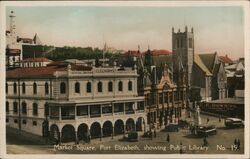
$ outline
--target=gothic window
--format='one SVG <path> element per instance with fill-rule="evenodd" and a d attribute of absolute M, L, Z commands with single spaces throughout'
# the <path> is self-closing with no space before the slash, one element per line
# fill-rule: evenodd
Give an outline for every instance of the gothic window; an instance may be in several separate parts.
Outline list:
<path fill-rule="evenodd" d="M 192 38 L 189 38 L 189 48 L 193 48 L 193 43 Z"/>
<path fill-rule="evenodd" d="M 33 94 L 37 94 L 37 84 L 35 83 L 33 83 Z"/>
<path fill-rule="evenodd" d="M 80 93 L 80 84 L 81 83 L 77 82 L 75 84 L 75 93 Z"/>
<path fill-rule="evenodd" d="M 8 83 L 6 83 L 6 94 L 8 94 Z"/>
<path fill-rule="evenodd" d="M 118 91 L 123 91 L 123 85 L 122 81 L 119 81 L 118 86 Z"/>
<path fill-rule="evenodd" d="M 49 106 L 47 102 L 44 106 L 44 114 L 45 116 L 49 116 Z"/>
<path fill-rule="evenodd" d="M 177 48 L 181 47 L 179 45 L 179 41 L 178 37 L 176 41 L 177 45 Z"/>
<path fill-rule="evenodd" d="M 98 92 L 102 92 L 102 82 L 98 82 L 97 86 L 98 90 Z"/>
<path fill-rule="evenodd" d="M 33 115 L 38 115 L 38 107 L 37 103 L 33 103 Z"/>
<path fill-rule="evenodd" d="M 132 81 L 129 81 L 128 84 L 128 90 L 131 91 L 132 91 Z"/>
<path fill-rule="evenodd" d="M 26 92 L 26 88 L 25 83 L 22 83 L 22 93 L 25 94 Z"/>
<path fill-rule="evenodd" d="M 66 86 L 65 82 L 61 82 L 60 87 L 60 92 L 61 94 L 65 94 L 66 92 Z"/>
<path fill-rule="evenodd" d="M 45 84 L 45 95 L 49 94 L 49 86 L 47 82 Z"/>
<path fill-rule="evenodd" d="M 10 102 L 6 101 L 6 113 L 9 113 L 9 103 Z"/>
<path fill-rule="evenodd" d="M 22 114 L 27 114 L 27 104 L 24 102 L 22 102 Z"/>
<path fill-rule="evenodd" d="M 17 92 L 17 84 L 15 83 L 14 82 L 13 89 L 14 94 L 18 93 Z"/>
<path fill-rule="evenodd" d="M 183 39 L 180 39 L 180 48 L 183 48 Z"/>
<path fill-rule="evenodd" d="M 111 92 L 113 91 L 113 83 L 110 81 L 108 84 L 108 91 Z"/>
<path fill-rule="evenodd" d="M 91 82 L 88 82 L 86 85 L 87 93 L 91 93 L 92 89 L 91 91 Z"/>
<path fill-rule="evenodd" d="M 18 113 L 17 102 L 14 102 L 13 105 L 13 111 L 14 113 Z"/>

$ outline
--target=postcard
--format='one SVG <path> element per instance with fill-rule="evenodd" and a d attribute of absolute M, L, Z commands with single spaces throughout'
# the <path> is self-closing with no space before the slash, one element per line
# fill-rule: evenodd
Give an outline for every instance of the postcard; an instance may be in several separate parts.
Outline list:
<path fill-rule="evenodd" d="M 249 158 L 249 84 L 245 81 L 249 80 L 249 3 L 242 1 L 215 2 L 207 1 L 200 2 L 144 1 L 118 1 L 52 2 L 48 1 L 32 2 L 1 2 L 1 64 L 2 84 L 1 135 L 1 158 L 68 158 L 213 158 Z"/>

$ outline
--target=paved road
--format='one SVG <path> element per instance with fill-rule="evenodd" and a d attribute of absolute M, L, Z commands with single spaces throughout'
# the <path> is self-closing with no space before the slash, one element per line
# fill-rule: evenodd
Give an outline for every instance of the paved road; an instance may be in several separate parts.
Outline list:
<path fill-rule="evenodd" d="M 190 136 L 188 129 L 182 129 L 178 132 L 170 132 L 170 143 L 166 143 L 166 138 L 167 132 L 157 132 L 157 136 L 153 140 L 146 138 L 139 137 L 139 142 L 133 142 L 117 141 L 123 136 L 116 136 L 112 141 L 110 137 L 105 138 L 101 141 L 98 139 L 94 140 L 89 144 L 80 143 L 78 146 L 73 143 L 62 144 L 62 146 L 49 145 L 43 144 L 28 138 L 18 136 L 12 133 L 7 133 L 7 153 L 12 154 L 65 154 L 69 153 L 76 154 L 123 154 L 127 153 L 138 154 L 172 154 L 176 153 L 197 154 L 240 154 L 244 153 L 244 128 L 230 129 L 225 129 L 223 121 L 219 122 L 218 118 L 213 117 L 209 117 L 209 123 L 207 124 L 212 124 L 216 125 L 218 133 L 216 135 L 208 137 L 208 148 L 202 147 L 203 143 L 203 139 Z M 235 151 L 231 149 L 235 138 L 240 139 L 241 143 L 241 147 L 240 150 Z M 202 122 L 206 124 L 206 120 L 208 116 L 202 115 Z M 182 150 L 180 150 L 181 144 L 182 146 Z"/>

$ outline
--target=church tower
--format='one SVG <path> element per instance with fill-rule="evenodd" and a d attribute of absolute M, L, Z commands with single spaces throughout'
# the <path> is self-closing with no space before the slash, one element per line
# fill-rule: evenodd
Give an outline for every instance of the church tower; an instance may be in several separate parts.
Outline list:
<path fill-rule="evenodd" d="M 172 28 L 172 49 L 173 73 L 173 79 L 175 83 L 178 83 L 178 75 L 180 72 L 180 59 L 183 66 L 183 68 L 185 71 L 185 76 L 186 86 L 189 87 L 190 87 L 191 83 L 191 77 L 193 64 L 194 58 L 194 40 L 193 27 L 189 33 L 188 29 L 186 25 L 184 33 L 183 31 L 182 33 L 179 28 L 178 32 L 174 32 L 174 28 Z"/>

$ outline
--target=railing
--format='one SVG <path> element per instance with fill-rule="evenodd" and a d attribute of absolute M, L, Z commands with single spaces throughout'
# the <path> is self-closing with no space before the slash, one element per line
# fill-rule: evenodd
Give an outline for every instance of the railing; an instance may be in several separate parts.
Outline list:
<path fill-rule="evenodd" d="M 125 113 L 123 112 L 114 112 L 114 115 L 123 115 Z"/>
<path fill-rule="evenodd" d="M 60 116 L 50 116 L 50 119 L 57 119 L 58 121 L 59 117 Z"/>
<path fill-rule="evenodd" d="M 142 110 L 136 110 L 136 113 L 144 113 L 146 111 Z"/>
<path fill-rule="evenodd" d="M 112 113 L 104 113 L 101 115 L 106 116 L 112 116 Z"/>
<path fill-rule="evenodd" d="M 89 118 L 89 115 L 82 115 L 80 116 L 81 115 L 77 116 L 78 119 L 85 118 Z"/>
<path fill-rule="evenodd" d="M 71 120 L 75 119 L 75 116 L 73 115 L 69 116 L 61 116 L 61 119 L 64 120 Z"/>
<path fill-rule="evenodd" d="M 92 118 L 97 117 L 101 117 L 101 114 L 90 114 L 91 119 Z"/>
<path fill-rule="evenodd" d="M 129 110 L 124 112 L 127 114 L 134 114 L 136 112 L 133 110 Z"/>

